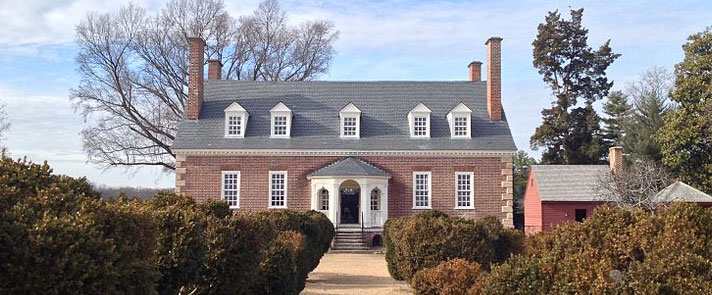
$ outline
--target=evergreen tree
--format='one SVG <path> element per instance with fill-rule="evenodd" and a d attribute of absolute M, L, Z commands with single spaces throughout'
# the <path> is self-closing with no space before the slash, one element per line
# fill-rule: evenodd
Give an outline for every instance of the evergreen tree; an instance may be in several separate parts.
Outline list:
<path fill-rule="evenodd" d="M 632 108 L 628 101 L 628 96 L 620 91 L 615 91 L 610 93 L 603 105 L 603 111 L 608 117 L 601 120 L 604 122 L 603 133 L 603 138 L 607 146 L 617 146 L 622 145 L 623 139 L 626 133 L 626 125 L 631 116 Z"/>
<path fill-rule="evenodd" d="M 675 67 L 675 89 L 671 95 L 671 99 L 678 104 L 676 109 L 670 112 L 664 119 L 664 124 L 656 136 L 663 155 L 663 163 L 677 173 L 683 181 L 708 193 L 712 193 L 712 26 L 704 31 L 690 36 L 687 43 L 683 47 L 685 54 L 684 60 Z"/>
<path fill-rule="evenodd" d="M 523 229 L 524 225 L 524 220 L 523 199 L 528 181 L 529 173 L 531 166 L 536 164 L 536 160 L 528 155 L 526 151 L 522 150 L 518 150 L 514 157 L 513 164 L 513 193 L 515 209 L 514 216 L 514 223 L 516 228 Z"/>
<path fill-rule="evenodd" d="M 606 69 L 621 55 L 613 53 L 608 40 L 597 50 L 592 49 L 587 43 L 588 30 L 582 27 L 583 9 L 571 10 L 571 20 L 562 19 L 558 11 L 550 12 L 543 23 L 538 26 L 538 34 L 533 43 L 533 65 L 543 77 L 543 81 L 549 85 L 555 98 L 551 108 L 542 110 L 543 122 L 536 130 L 530 141 L 532 149 L 545 148 L 542 154 L 542 163 L 551 164 L 590 164 L 603 162 L 606 152 L 600 125 L 600 118 L 592 107 L 594 102 L 607 96 L 612 84 L 606 77 Z M 579 101 L 583 101 L 583 106 L 578 105 Z"/>
<path fill-rule="evenodd" d="M 655 136 L 664 123 L 663 117 L 670 112 L 672 108 L 669 99 L 669 95 L 672 90 L 672 85 L 673 81 L 671 73 L 663 68 L 655 67 L 642 74 L 639 80 L 629 85 L 627 89 L 628 94 L 633 98 L 633 112 L 631 120 L 627 127 L 627 132 L 623 144 L 630 156 L 629 158 L 635 161 L 652 161 L 656 163 L 661 163 L 662 159 L 662 154 L 659 145 L 655 140 Z"/>

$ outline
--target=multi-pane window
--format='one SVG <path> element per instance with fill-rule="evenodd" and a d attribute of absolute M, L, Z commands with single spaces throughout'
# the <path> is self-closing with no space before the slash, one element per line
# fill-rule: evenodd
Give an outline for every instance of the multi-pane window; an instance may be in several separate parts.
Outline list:
<path fill-rule="evenodd" d="M 374 188 L 371 192 L 370 205 L 370 209 L 374 211 L 376 211 L 380 210 L 380 206 L 381 192 L 378 188 Z"/>
<path fill-rule="evenodd" d="M 329 193 L 326 189 L 322 188 L 318 193 L 318 195 L 320 203 L 320 210 L 329 210 Z"/>
<path fill-rule="evenodd" d="M 467 130 L 468 128 L 468 123 L 467 125 L 468 118 L 466 117 L 455 117 L 454 120 L 454 135 L 457 136 L 467 136 L 468 134 Z"/>
<path fill-rule="evenodd" d="M 414 208 L 430 208 L 431 190 L 431 178 L 430 180 L 431 172 L 414 172 L 413 181 Z"/>
<path fill-rule="evenodd" d="M 456 208 L 473 208 L 473 173 L 466 173 L 456 173 Z"/>
<path fill-rule="evenodd" d="M 413 131 L 414 136 L 426 136 L 428 135 L 427 131 L 428 125 L 428 118 L 424 116 L 418 116 L 413 118 L 413 126 L 414 130 Z"/>
<path fill-rule="evenodd" d="M 283 136 L 287 134 L 287 117 L 285 116 L 277 116 L 273 117 L 273 135 L 279 136 Z"/>
<path fill-rule="evenodd" d="M 242 117 L 240 116 L 228 116 L 227 125 L 227 135 L 232 136 L 237 136 L 241 135 L 242 131 Z"/>
<path fill-rule="evenodd" d="M 343 120 L 343 136 L 356 136 L 357 134 L 357 118 L 355 117 L 344 117 Z"/>
<path fill-rule="evenodd" d="M 270 188 L 269 192 L 270 194 L 270 198 L 269 207 L 278 208 L 286 208 L 287 182 L 287 172 L 270 172 Z"/>
<path fill-rule="evenodd" d="M 240 181 L 240 171 L 223 171 L 222 176 L 222 196 L 228 204 L 230 208 L 239 208 Z"/>

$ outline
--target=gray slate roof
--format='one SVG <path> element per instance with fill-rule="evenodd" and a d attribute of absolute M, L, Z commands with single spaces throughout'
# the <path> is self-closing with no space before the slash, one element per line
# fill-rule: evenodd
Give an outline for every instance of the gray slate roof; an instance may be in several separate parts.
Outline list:
<path fill-rule="evenodd" d="M 600 180 L 605 178 L 610 172 L 608 165 L 533 165 L 532 170 L 539 192 L 542 201 L 601 201 L 602 197 L 599 191 L 600 185 Z"/>
<path fill-rule="evenodd" d="M 391 177 L 388 173 L 367 163 L 363 160 L 351 157 L 347 157 L 339 160 L 313 172 L 308 176 L 374 176 Z"/>
<path fill-rule="evenodd" d="M 680 181 L 676 181 L 676 182 L 670 185 L 661 191 L 656 195 L 654 199 L 655 201 L 666 202 L 712 202 L 712 196 L 705 193 Z"/>
<path fill-rule="evenodd" d="M 486 106 L 486 82 L 332 82 L 322 81 L 288 82 L 211 81 L 205 81 L 205 101 L 198 120 L 185 120 L 180 123 L 172 149 L 334 149 L 357 150 L 470 150 L 515 151 L 516 149 L 506 118 L 501 121 L 490 122 Z M 461 102 L 472 109 L 472 139 L 451 139 L 446 115 Z M 224 109 L 236 101 L 251 114 L 246 128 L 245 138 L 224 138 Z M 431 139 L 410 139 L 407 118 L 408 112 L 421 102 L 431 109 Z M 293 112 L 291 138 L 270 138 L 270 109 L 282 100 Z M 340 139 L 339 134 L 339 111 L 350 102 L 361 110 L 361 139 Z"/>

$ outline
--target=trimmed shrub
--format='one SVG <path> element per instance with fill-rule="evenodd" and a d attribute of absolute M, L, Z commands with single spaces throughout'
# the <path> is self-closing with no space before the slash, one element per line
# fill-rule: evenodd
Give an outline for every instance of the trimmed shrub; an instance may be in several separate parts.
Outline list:
<path fill-rule="evenodd" d="M 262 256 L 262 250 L 276 235 L 273 228 L 268 224 L 240 215 L 235 215 L 224 219 L 212 217 L 207 219 L 206 241 L 207 245 L 207 252 L 204 264 L 204 270 L 198 283 L 195 294 L 252 294 L 251 287 L 255 282 L 255 278 L 258 271 Z"/>
<path fill-rule="evenodd" d="M 297 272 L 297 290 L 300 291 L 305 287 L 306 280 L 308 273 L 315 269 L 324 253 L 329 249 L 332 240 L 335 235 L 335 231 L 333 225 L 323 213 L 312 211 L 304 213 L 288 210 L 272 210 L 255 213 L 256 218 L 272 225 L 277 231 L 292 231 L 300 233 L 306 237 L 305 242 L 304 251 L 299 252 L 295 260 Z"/>
<path fill-rule="evenodd" d="M 434 267 L 442 262 L 456 258 L 460 258 L 479 263 L 484 269 L 488 269 L 491 263 L 501 263 L 514 251 L 520 251 L 523 233 L 505 230 L 499 221 L 495 218 L 486 218 L 476 221 L 460 218 L 452 218 L 441 212 L 427 211 L 418 215 L 389 220 L 384 227 L 384 240 L 386 244 L 386 257 L 391 275 L 396 279 L 410 280 L 416 272 L 426 268 Z"/>
<path fill-rule="evenodd" d="M 461 258 L 457 258 L 440 264 L 433 268 L 427 268 L 416 273 L 411 282 L 412 287 L 416 290 L 416 294 L 421 295 L 467 295 L 469 289 L 481 289 L 481 277 L 482 273 L 479 264 L 475 262 L 469 262 Z"/>
<path fill-rule="evenodd" d="M 153 287 L 158 275 L 154 268 L 152 261 L 155 246 L 156 226 L 148 210 L 138 202 L 126 202 L 114 203 L 100 201 L 85 179 L 74 179 L 69 177 L 51 175 L 51 169 L 45 164 L 39 165 L 23 160 L 14 161 L 3 154 L 0 160 L 0 262 L 0 293 L 5 294 L 155 294 Z"/>
<path fill-rule="evenodd" d="M 276 239 L 263 251 L 259 270 L 256 275 L 256 281 L 252 288 L 252 294 L 273 294 L 278 295 L 293 294 L 295 295 L 299 293 L 297 271 L 296 258 L 300 256 L 305 247 L 306 239 L 303 234 L 292 231 L 285 231 L 278 234 Z"/>
<path fill-rule="evenodd" d="M 206 216 L 212 216 L 218 218 L 226 218 L 232 215 L 232 212 L 227 203 L 223 200 L 216 199 L 212 199 L 202 203 L 198 205 L 199 210 Z"/>
<path fill-rule="evenodd" d="M 154 219 L 158 225 L 158 233 L 155 260 L 156 267 L 161 274 L 156 287 L 159 294 L 173 295 L 178 293 L 182 288 L 196 283 L 202 269 L 206 253 L 205 234 L 206 223 L 204 217 L 193 199 L 189 197 L 165 192 L 160 192 L 147 203 Z"/>

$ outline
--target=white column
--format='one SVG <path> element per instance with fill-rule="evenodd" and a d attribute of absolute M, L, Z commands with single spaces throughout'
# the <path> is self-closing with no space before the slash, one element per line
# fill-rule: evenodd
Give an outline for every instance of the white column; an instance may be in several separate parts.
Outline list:
<path fill-rule="evenodd" d="M 386 179 L 383 184 L 382 186 L 381 193 L 381 205 L 381 224 L 377 225 L 382 227 L 387 219 L 388 219 L 388 179 Z"/>
<path fill-rule="evenodd" d="M 373 184 L 367 182 L 361 181 L 360 185 L 362 186 L 361 193 L 361 199 L 360 197 L 361 205 L 361 210 L 363 213 L 363 220 L 362 220 L 364 227 L 368 227 L 372 226 L 371 220 L 370 201 L 370 193 L 373 188 Z"/>

